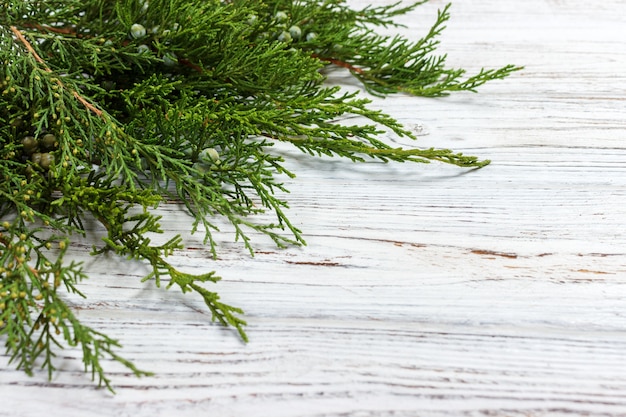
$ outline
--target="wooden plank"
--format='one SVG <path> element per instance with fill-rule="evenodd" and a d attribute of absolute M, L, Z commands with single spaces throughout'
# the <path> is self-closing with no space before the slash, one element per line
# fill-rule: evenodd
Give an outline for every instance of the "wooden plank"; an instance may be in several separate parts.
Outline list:
<path fill-rule="evenodd" d="M 406 146 L 447 147 L 493 160 L 492 166 L 474 172 L 438 164 L 416 165 L 353 164 L 337 160 L 314 160 L 282 145 L 275 150 L 285 155 L 298 178 L 284 181 L 290 190 L 290 218 L 305 231 L 308 247 L 279 250 L 260 237 L 254 240 L 259 251 L 252 259 L 227 231 L 216 236 L 220 243 L 219 258 L 213 261 L 198 235 L 185 238 L 188 249 L 172 258 L 177 265 L 197 271 L 215 268 L 225 279 L 215 287 L 226 301 L 246 309 L 251 343 L 243 345 L 231 330 L 209 325 L 209 317 L 200 300 L 138 282 L 147 269 L 141 264 L 86 255 L 97 236 L 85 241 L 77 258 L 85 260 L 92 278 L 81 286 L 89 298 L 75 301 L 85 322 L 121 340 L 124 355 L 157 375 L 137 380 L 116 364 L 108 364 L 118 396 L 94 389 L 81 370 L 79 351 L 64 351 L 58 375 L 49 384 L 42 372 L 30 378 L 0 360 L 1 415 L 23 416 L 175 415 L 264 416 L 509 416 L 626 416 L 626 142 L 626 39 L 621 35 L 626 19 L 626 3 L 615 0 L 592 3 L 576 0 L 456 1 L 442 44 L 452 64 L 477 70 L 483 65 L 524 64 L 526 69 L 510 79 L 483 87 L 480 95 L 460 94 L 436 100 L 399 96 L 373 102 L 420 133 L 419 143 L 389 136 L 386 140 Z M 405 18 L 404 34 L 420 36 L 445 1 L 434 0 Z M 190 230 L 177 205 L 162 208 L 167 235 Z M 354 82 L 336 72 L 331 78 L 351 88 Z"/>

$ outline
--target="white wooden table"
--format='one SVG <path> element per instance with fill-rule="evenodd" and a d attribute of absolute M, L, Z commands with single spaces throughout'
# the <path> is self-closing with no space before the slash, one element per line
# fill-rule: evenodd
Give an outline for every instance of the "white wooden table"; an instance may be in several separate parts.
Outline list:
<path fill-rule="evenodd" d="M 316 160 L 281 146 L 298 178 L 288 181 L 291 220 L 305 231 L 308 247 L 278 250 L 262 238 L 256 239 L 257 255 L 253 258 L 226 233 L 217 236 L 222 243 L 217 261 L 213 261 L 194 235 L 185 241 L 189 249 L 173 257 L 173 262 L 197 272 L 215 268 L 225 280 L 214 287 L 226 302 L 245 308 L 251 342 L 245 346 L 232 331 L 209 323 L 209 315 L 199 299 L 139 283 L 146 266 L 121 260 L 87 257 L 87 245 L 82 256 L 92 277 L 82 287 L 89 298 L 76 301 L 83 321 L 122 341 L 122 354 L 157 375 L 137 380 L 120 366 L 107 363 L 118 395 L 95 389 L 82 370 L 79 352 L 66 350 L 59 359 L 59 371 L 50 383 L 43 372 L 29 378 L 0 358 L 0 416 L 319 416 L 626 416 L 626 2 L 619 0 L 596 2 L 577 0 L 456 0 L 441 46 L 452 65 L 476 69 L 514 63 L 527 67 L 509 79 L 485 86 L 478 94 L 459 94 L 437 100 L 398 96 L 374 103 L 421 133 L 419 142 L 398 141 L 404 146 L 447 147 L 493 160 L 489 167 L 473 172 L 441 164 L 419 165 L 352 164 L 341 160 Z M 403 20 L 410 26 L 401 33 L 422 35 L 445 2 L 434 0 Z M 162 209 L 167 233 L 186 232 L 188 225 L 175 206 Z M 336 74 L 335 79 L 352 86 L 351 79 Z"/>

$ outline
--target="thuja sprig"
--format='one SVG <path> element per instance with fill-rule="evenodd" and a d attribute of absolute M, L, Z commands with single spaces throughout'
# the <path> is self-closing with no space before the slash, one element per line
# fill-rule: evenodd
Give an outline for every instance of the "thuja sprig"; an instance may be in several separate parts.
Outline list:
<path fill-rule="evenodd" d="M 84 296 L 79 285 L 88 276 L 82 265 L 67 260 L 74 235 L 92 233 L 86 220 L 95 219 L 105 227 L 101 243 L 93 248 L 94 257 L 106 251 L 147 263 L 146 281 L 200 296 L 217 322 L 234 327 L 245 341 L 243 310 L 224 303 L 209 286 L 220 281 L 214 270 L 194 274 L 174 268 L 166 258 L 184 247 L 181 235 L 158 244 L 150 239 L 162 231 L 155 210 L 163 200 L 176 201 L 188 211 L 193 232 L 201 231 L 213 255 L 217 256 L 216 217 L 225 218 L 247 250 L 253 253 L 252 235 L 268 236 L 279 246 L 305 243 L 301 231 L 289 221 L 281 176 L 295 177 L 272 151 L 273 143 L 286 142 L 311 155 L 339 156 L 358 162 L 371 158 L 386 162 L 443 162 L 465 167 L 482 167 L 489 162 L 446 149 L 394 148 L 379 139 L 384 132 L 414 138 L 413 134 L 392 117 L 370 107 L 368 98 L 327 85 L 324 71 L 329 65 L 346 69 L 374 96 L 401 93 L 438 97 L 456 91 L 473 91 L 487 81 L 504 78 L 520 68 L 510 65 L 467 76 L 464 70 L 445 67 L 445 55 L 435 54 L 441 32 L 449 18 L 449 5 L 440 10 L 431 29 L 418 41 L 380 35 L 376 28 L 398 26 L 393 19 L 426 2 L 351 9 L 342 0 L 306 1 L 95 0 L 37 1 L 17 0 L 4 5 L 0 13 L 0 330 L 12 362 L 29 374 L 41 366 L 53 377 L 56 350 L 65 346 L 81 348 L 85 368 L 99 384 L 113 389 L 101 362 L 106 358 L 118 361 L 139 376 L 148 374 L 117 354 L 118 342 L 82 323 L 66 293 Z M 265 221 L 259 214 L 272 213 L 275 220 Z"/>

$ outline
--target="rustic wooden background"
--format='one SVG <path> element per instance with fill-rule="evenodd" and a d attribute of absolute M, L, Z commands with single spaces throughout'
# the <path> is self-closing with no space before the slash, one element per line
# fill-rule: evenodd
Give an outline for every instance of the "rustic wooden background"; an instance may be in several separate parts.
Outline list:
<path fill-rule="evenodd" d="M 225 280 L 215 287 L 226 301 L 246 309 L 251 342 L 245 346 L 232 331 L 209 323 L 209 316 L 198 298 L 160 290 L 138 282 L 146 267 L 114 258 L 88 258 L 89 242 L 77 247 L 92 276 L 83 286 L 88 300 L 76 300 L 82 320 L 121 340 L 124 355 L 141 367 L 157 372 L 155 377 L 136 379 L 116 364 L 106 364 L 119 394 L 97 390 L 83 373 L 78 351 L 64 351 L 59 360 L 59 371 L 51 383 L 43 372 L 29 378 L 0 358 L 0 415 L 21 416 L 334 416 L 626 416 L 626 2 L 619 0 L 596 2 L 577 0 L 456 0 L 441 46 L 451 64 L 475 70 L 512 63 L 527 67 L 509 79 L 485 86 L 478 95 L 464 93 L 436 100 L 397 96 L 374 103 L 421 134 L 418 143 L 387 137 L 405 146 L 447 147 L 493 160 L 485 170 L 469 171 L 441 164 L 419 165 L 352 164 L 341 160 L 315 160 L 287 148 L 279 148 L 299 177 L 288 181 L 291 220 L 305 231 L 308 247 L 278 250 L 262 238 L 256 239 L 257 255 L 252 259 L 228 232 L 217 236 L 221 243 L 218 260 L 214 262 L 195 236 L 186 239 L 188 249 L 173 258 L 174 263 L 196 271 L 216 268 Z M 402 20 L 409 26 L 399 32 L 416 38 L 423 34 L 445 1 L 433 0 Z M 162 208 L 167 235 L 188 230 L 187 219 L 172 205 Z M 339 72 L 331 78 L 354 89 L 354 81 Z"/>

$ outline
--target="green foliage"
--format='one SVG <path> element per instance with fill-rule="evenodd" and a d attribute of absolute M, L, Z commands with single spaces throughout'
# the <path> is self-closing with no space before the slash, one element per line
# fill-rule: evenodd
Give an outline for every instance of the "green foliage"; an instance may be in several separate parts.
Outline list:
<path fill-rule="evenodd" d="M 29 374 L 38 365 L 54 373 L 54 348 L 81 346 L 85 367 L 100 384 L 112 389 L 99 361 L 106 357 L 119 361 L 138 376 L 147 374 L 115 353 L 118 342 L 80 323 L 60 290 L 81 295 L 76 286 L 86 275 L 80 264 L 64 261 L 73 234 L 86 234 L 85 219 L 95 218 L 106 227 L 106 235 L 94 254 L 106 251 L 147 262 L 152 268 L 146 279 L 201 296 L 217 322 L 235 327 L 246 341 L 240 309 L 225 304 L 204 285 L 220 281 L 214 272 L 193 275 L 176 270 L 165 258 L 182 247 L 180 235 L 158 246 L 148 236 L 160 232 L 159 217 L 152 212 L 164 198 L 183 203 L 195 230 L 201 229 L 214 255 L 217 249 L 213 237 L 215 217 L 226 218 L 251 254 L 250 232 L 268 236 L 279 246 L 304 243 L 301 233 L 285 216 L 286 202 L 274 194 L 284 190 L 279 175 L 294 176 L 271 151 L 273 142 L 288 142 L 308 154 L 339 156 L 359 162 L 371 157 L 382 161 L 444 162 L 466 167 L 481 167 L 489 162 L 443 149 L 395 149 L 377 139 L 387 129 L 407 138 L 413 135 L 390 116 L 368 108 L 368 99 L 326 84 L 324 70 L 328 65 L 346 68 L 375 96 L 401 92 L 426 96 L 441 96 L 453 91 L 473 91 L 486 81 L 503 78 L 520 68 L 508 66 L 466 77 L 463 70 L 445 68 L 445 55 L 434 55 L 439 35 L 449 17 L 449 5 L 439 12 L 431 30 L 419 41 L 378 35 L 375 28 L 396 26 L 393 19 L 425 2 L 352 10 L 340 0 L 310 1 L 279 0 L 259 1 L 120 0 L 18 1 L 3 2 L 0 18 L 0 332 L 12 361 Z M 251 220 L 251 215 L 268 211 L 276 216 L 268 225 Z M 357 115 L 370 124 L 340 124 L 338 118 Z"/>

